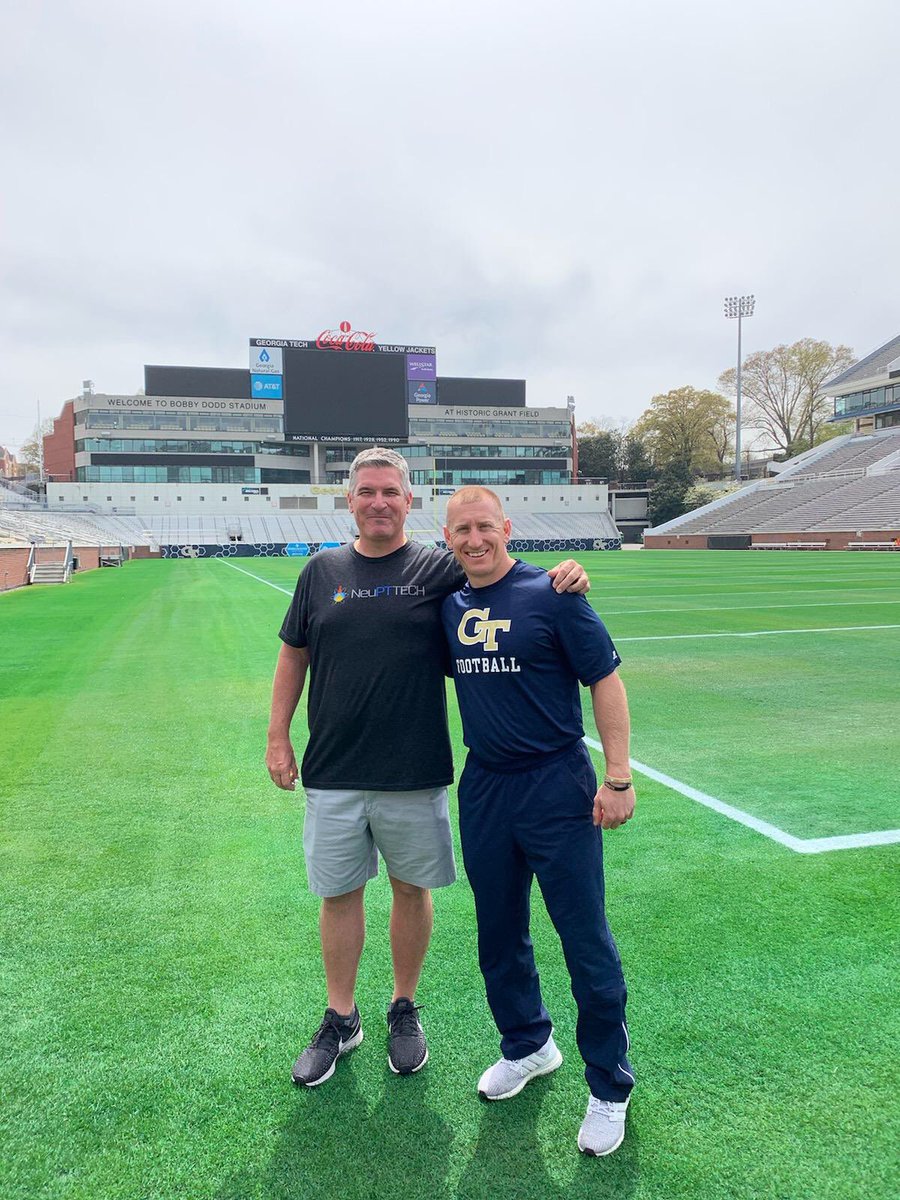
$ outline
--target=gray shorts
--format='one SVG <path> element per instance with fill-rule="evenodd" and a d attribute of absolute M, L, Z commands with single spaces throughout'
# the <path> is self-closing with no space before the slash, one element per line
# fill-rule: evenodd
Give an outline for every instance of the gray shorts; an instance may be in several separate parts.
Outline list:
<path fill-rule="evenodd" d="M 304 846 L 309 888 L 315 894 L 327 898 L 351 892 L 377 875 L 379 851 L 384 859 L 390 877 L 425 889 L 450 885 L 456 878 L 446 788 L 399 792 L 344 790 L 307 788 L 304 828 Z"/>

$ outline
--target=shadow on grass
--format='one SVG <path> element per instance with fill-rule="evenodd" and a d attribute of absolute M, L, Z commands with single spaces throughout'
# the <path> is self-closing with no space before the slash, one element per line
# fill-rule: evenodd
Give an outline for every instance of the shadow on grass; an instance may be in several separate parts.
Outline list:
<path fill-rule="evenodd" d="M 560 1121 L 550 1135 L 551 1139 L 558 1135 L 558 1144 L 548 1146 L 546 1123 L 541 1137 L 537 1126 L 543 1104 L 554 1105 L 554 1096 L 548 1088 L 529 1087 L 511 1103 L 483 1103 L 474 1155 L 460 1180 L 456 1196 L 460 1200 L 486 1200 L 494 1196 L 533 1198 L 537 1200 L 575 1200 L 579 1198 L 627 1200 L 634 1192 L 639 1175 L 638 1142 L 630 1127 L 623 1145 L 614 1155 L 601 1159 L 584 1156 L 577 1150 L 576 1139 L 580 1116 L 570 1125 Z M 574 1159 L 574 1178 L 562 1184 L 553 1181 L 545 1165 L 548 1154 L 557 1160 L 570 1156 Z"/>
<path fill-rule="evenodd" d="M 257 1172 L 246 1171 L 221 1187 L 216 1200 L 369 1200 L 375 1197 L 403 1196 L 403 1200 L 450 1200 L 447 1177 L 453 1138 L 453 1128 L 427 1105 L 428 1079 L 425 1074 L 400 1081 L 385 1071 L 384 1092 L 371 1109 L 351 1073 L 346 1070 L 339 1087 L 295 1091 L 296 1105 L 278 1140 L 269 1163 Z"/>
<path fill-rule="evenodd" d="M 400 1081 L 385 1071 L 378 1098 L 364 1096 L 352 1071 L 345 1070 L 339 1086 L 291 1091 L 288 1121 L 275 1137 L 272 1157 L 257 1169 L 248 1168 L 221 1186 L 215 1200 L 384 1200 L 399 1196 L 406 1200 L 488 1200 L 496 1196 L 527 1200 L 627 1200 L 634 1192 L 639 1173 L 639 1143 L 631 1127 L 620 1151 L 606 1159 L 588 1158 L 578 1153 L 575 1141 L 581 1114 L 548 1130 L 546 1119 L 538 1129 L 544 1103 L 554 1104 L 551 1089 L 539 1085 L 528 1089 L 512 1103 L 492 1104 L 481 1103 L 477 1131 L 471 1142 L 430 1106 L 428 1072 Z M 566 1182 L 555 1182 L 546 1161 L 563 1162 Z M 457 1183 L 450 1185 L 451 1162 L 469 1159 Z"/>

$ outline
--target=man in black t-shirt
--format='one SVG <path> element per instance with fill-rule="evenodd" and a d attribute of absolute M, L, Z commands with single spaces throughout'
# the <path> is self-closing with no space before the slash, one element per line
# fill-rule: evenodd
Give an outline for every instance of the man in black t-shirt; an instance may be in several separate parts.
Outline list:
<path fill-rule="evenodd" d="M 386 862 L 393 895 L 391 922 L 394 993 L 388 1012 L 389 1064 L 395 1074 L 414 1073 L 426 1063 L 428 1053 L 414 998 L 434 922 L 430 889 L 450 884 L 455 877 L 446 790 L 453 777 L 447 724 L 444 676 L 447 658 L 440 617 L 441 601 L 463 584 L 465 576 L 449 554 L 407 540 L 404 525 L 413 500 L 406 461 L 393 451 L 374 447 L 357 455 L 350 472 L 348 502 L 360 533 L 354 544 L 318 553 L 303 570 L 280 633 L 282 644 L 275 676 L 266 762 L 272 781 L 291 791 L 300 775 L 306 795 L 304 846 L 310 889 L 322 898 L 320 929 L 329 1003 L 318 1031 L 293 1066 L 293 1081 L 313 1087 L 331 1077 L 338 1057 L 360 1044 L 363 1034 L 354 994 L 365 931 L 363 897 L 366 881 L 377 873 L 379 851 Z M 310 735 L 299 772 L 290 738 L 290 724 L 309 672 L 308 716 Z M 553 572 L 557 589 L 586 590 L 587 578 L 579 565 L 567 562 Z"/>

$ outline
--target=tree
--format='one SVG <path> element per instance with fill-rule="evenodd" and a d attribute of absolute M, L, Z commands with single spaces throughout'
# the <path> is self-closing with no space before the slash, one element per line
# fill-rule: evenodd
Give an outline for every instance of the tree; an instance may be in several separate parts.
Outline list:
<path fill-rule="evenodd" d="M 839 422 L 822 425 L 815 433 L 815 440 L 814 444 L 818 445 L 835 438 L 849 434 L 853 432 L 853 420 Z"/>
<path fill-rule="evenodd" d="M 27 440 L 20 446 L 18 457 L 19 462 L 23 465 L 26 473 L 39 473 L 42 460 L 42 438 L 52 431 L 54 422 L 52 418 L 47 418 L 33 429 Z"/>
<path fill-rule="evenodd" d="M 627 434 L 623 439 L 620 463 L 621 468 L 619 476 L 620 482 L 639 483 L 644 483 L 654 478 L 655 473 L 648 448 L 644 441 L 632 431 Z"/>
<path fill-rule="evenodd" d="M 746 402 L 741 421 L 765 431 L 789 458 L 798 452 L 804 440 L 807 447 L 817 442 L 817 433 L 828 416 L 833 415 L 832 402 L 821 392 L 826 381 L 854 363 L 854 352 L 844 344 L 834 347 L 827 342 L 806 338 L 791 345 L 779 345 L 772 350 L 755 352 L 742 361 L 742 396 Z M 736 370 L 732 368 L 719 375 L 719 386 L 726 392 L 736 395 Z"/>
<path fill-rule="evenodd" d="M 724 426 L 729 430 L 734 420 L 733 408 L 725 396 L 714 392 L 685 386 L 651 398 L 650 406 L 636 423 L 631 433 L 646 442 L 657 469 L 678 461 L 695 474 L 719 471 L 722 461 L 719 449 L 722 434 L 716 432 Z"/>
<path fill-rule="evenodd" d="M 715 454 L 719 464 L 720 473 L 724 473 L 726 462 L 734 462 L 735 438 L 735 415 L 732 411 L 727 417 L 723 417 L 714 421 L 710 431 Z"/>
<path fill-rule="evenodd" d="M 717 496 L 723 494 L 714 492 L 711 487 L 703 483 L 695 483 L 687 489 L 683 497 L 684 512 L 688 512 L 712 502 Z"/>
<path fill-rule="evenodd" d="M 644 483 L 654 478 L 654 470 L 647 445 L 628 426 L 627 422 L 621 422 L 618 428 L 603 428 L 593 421 L 587 421 L 577 426 L 579 461 L 579 479 L 602 478 L 619 483 Z"/>
<path fill-rule="evenodd" d="M 688 511 L 685 501 L 685 497 L 693 482 L 692 472 L 685 460 L 672 460 L 663 469 L 650 491 L 648 503 L 648 517 L 653 527 L 664 523 Z"/>
<path fill-rule="evenodd" d="M 597 436 L 605 431 L 601 425 L 591 419 L 578 424 L 576 427 L 576 435 L 579 441 L 589 439 Z"/>
<path fill-rule="evenodd" d="M 601 431 L 594 435 L 584 438 L 578 437 L 578 478 L 602 478 L 608 481 L 618 479 L 619 475 L 618 464 L 621 440 L 617 433 L 610 431 Z"/>

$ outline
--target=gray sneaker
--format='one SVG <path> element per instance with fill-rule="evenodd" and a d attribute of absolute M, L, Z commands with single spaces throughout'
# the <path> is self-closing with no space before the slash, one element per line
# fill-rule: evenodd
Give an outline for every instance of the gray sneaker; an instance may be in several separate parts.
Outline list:
<path fill-rule="evenodd" d="M 579 1132 L 577 1142 L 579 1150 L 590 1156 L 605 1156 L 616 1150 L 624 1140 L 626 1112 L 629 1100 L 620 1102 L 598 1099 L 592 1095 L 589 1099 L 586 1114 Z"/>
<path fill-rule="evenodd" d="M 539 1050 L 524 1058 L 516 1060 L 510 1060 L 503 1058 L 485 1071 L 479 1080 L 477 1089 L 482 1098 L 489 1100 L 503 1100 L 513 1097 L 521 1091 L 531 1079 L 553 1072 L 562 1064 L 562 1057 L 551 1035 L 545 1044 Z"/>
<path fill-rule="evenodd" d="M 387 1012 L 387 1020 L 389 1032 L 389 1047 L 388 1064 L 393 1074 L 406 1075 L 418 1072 L 428 1060 L 428 1051 L 425 1036 L 417 1015 L 419 1008 L 408 997 L 400 997 L 392 1002 Z"/>
<path fill-rule="evenodd" d="M 355 1005 L 350 1018 L 342 1018 L 333 1008 L 327 1008 L 319 1028 L 309 1044 L 293 1064 L 292 1079 L 295 1084 L 313 1087 L 325 1082 L 334 1074 L 337 1059 L 358 1046 L 364 1040 L 358 1010 Z"/>

